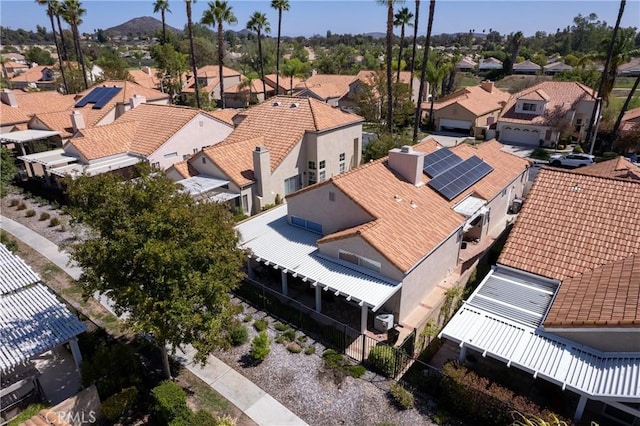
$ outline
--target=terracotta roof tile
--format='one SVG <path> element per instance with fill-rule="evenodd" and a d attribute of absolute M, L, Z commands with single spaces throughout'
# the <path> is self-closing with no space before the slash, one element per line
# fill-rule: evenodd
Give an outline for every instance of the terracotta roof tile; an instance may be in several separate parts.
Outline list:
<path fill-rule="evenodd" d="M 219 83 L 219 69 L 218 65 L 207 65 L 197 69 L 197 74 L 199 78 L 207 78 L 207 80 L 212 80 L 205 86 L 201 89 L 211 92 Z M 194 86 L 194 80 L 192 75 L 185 83 L 182 90 L 183 92 L 192 93 L 195 91 Z M 242 76 L 242 74 L 237 71 L 227 67 L 223 66 L 223 75 L 227 77 L 236 76 Z"/>
<path fill-rule="evenodd" d="M 226 108 L 228 109 L 218 109 L 211 112 L 207 112 L 208 115 L 212 116 L 217 119 L 226 123 L 233 126 L 234 124 L 233 119 L 240 111 L 236 109 Z"/>
<path fill-rule="evenodd" d="M 303 87 L 303 79 L 296 77 L 290 78 L 292 77 L 281 75 L 279 79 L 280 90 L 285 90 L 289 92 L 302 85 Z M 275 89 L 276 83 L 276 74 L 268 74 L 264 76 L 264 78 L 266 83 L 270 86 Z"/>
<path fill-rule="evenodd" d="M 160 85 L 160 81 L 157 76 L 158 70 L 154 68 L 148 68 L 148 72 L 144 69 L 129 70 L 129 74 L 135 83 L 143 87 L 151 89 L 157 89 Z"/>
<path fill-rule="evenodd" d="M 72 111 L 66 110 L 65 111 L 36 114 L 32 119 L 33 120 L 37 119 L 48 128 L 51 130 L 60 132 L 61 137 L 66 138 L 73 135 L 73 128 L 70 116 Z"/>
<path fill-rule="evenodd" d="M 269 150 L 272 171 L 280 164 L 297 143 L 301 141 L 305 133 L 321 131 L 361 122 L 362 118 L 356 115 L 347 113 L 316 100 L 302 97 L 278 96 L 270 99 L 241 113 L 245 117 L 224 141 L 204 150 L 205 155 L 225 170 L 229 177 L 241 187 L 253 182 L 253 173 L 247 173 L 253 169 L 252 152 L 256 146 L 255 140 L 259 140 Z"/>
<path fill-rule="evenodd" d="M 564 280 L 561 284 L 550 309 L 544 322 L 545 327 L 615 327 L 624 326 L 640 327 L 640 253 L 636 253 L 620 260 L 588 270 L 581 274 Z"/>
<path fill-rule="evenodd" d="M 434 102 L 434 110 L 437 111 L 455 103 L 458 104 L 472 113 L 479 116 L 502 108 L 509 98 L 509 94 L 500 90 L 494 86 L 491 92 L 486 91 L 479 85 L 464 88 Z"/>
<path fill-rule="evenodd" d="M 197 170 L 186 160 L 174 164 L 170 167 L 168 171 L 173 168 L 177 172 L 185 179 L 195 176 L 199 174 Z"/>
<path fill-rule="evenodd" d="M 305 91 L 310 91 L 318 97 L 322 99 L 337 98 L 344 96 L 349 92 L 349 85 L 354 81 L 356 77 L 352 75 L 316 74 L 305 80 L 303 84 Z"/>
<path fill-rule="evenodd" d="M 547 119 L 547 115 L 538 115 L 518 113 L 515 110 L 518 99 L 537 100 L 543 100 L 548 101 L 545 107 L 545 112 L 553 112 L 557 105 L 566 109 L 573 108 L 580 100 L 594 100 L 594 90 L 580 83 L 575 82 L 553 81 L 545 81 L 526 89 L 511 96 L 507 102 L 499 118 L 499 121 L 527 124 L 532 124 L 543 125 Z"/>
<path fill-rule="evenodd" d="M 37 66 L 30 68 L 24 72 L 15 75 L 10 81 L 15 82 L 24 82 L 28 83 L 41 81 L 43 76 L 42 74 L 45 68 L 53 69 L 53 66 Z"/>
<path fill-rule="evenodd" d="M 622 120 L 623 122 L 632 121 L 636 121 L 636 119 L 640 118 L 640 107 L 629 110 L 627 110 L 624 115 Z"/>
<path fill-rule="evenodd" d="M 119 121 L 103 126 L 99 126 L 88 129 L 84 129 L 79 132 L 80 136 L 69 141 L 67 146 L 72 146 L 85 158 L 90 161 L 118 154 L 127 153 L 131 148 L 139 123 L 134 121 Z"/>
<path fill-rule="evenodd" d="M 71 107 L 75 102 L 73 95 L 63 95 L 55 91 L 27 92 L 14 90 L 18 106 L 12 107 L 0 102 L 0 114 L 2 125 L 21 122 L 27 122 L 35 114 L 63 111 Z"/>
<path fill-rule="evenodd" d="M 640 167 L 636 166 L 627 159 L 621 156 L 616 158 L 598 163 L 585 167 L 580 168 L 575 170 L 576 173 L 594 176 L 608 177 L 625 179 L 640 180 Z"/>
<path fill-rule="evenodd" d="M 505 265 L 546 277 L 562 280 L 580 275 L 586 271 L 621 259 L 640 251 L 640 210 L 636 207 L 640 196 L 640 181 L 606 178 L 555 169 L 542 168 L 526 200 L 498 262 Z"/>

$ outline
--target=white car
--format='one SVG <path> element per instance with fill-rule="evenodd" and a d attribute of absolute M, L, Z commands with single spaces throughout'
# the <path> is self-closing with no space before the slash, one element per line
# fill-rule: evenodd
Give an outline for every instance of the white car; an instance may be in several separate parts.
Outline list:
<path fill-rule="evenodd" d="M 594 156 L 587 154 L 570 154 L 566 155 L 552 155 L 549 160 L 549 164 L 557 167 L 561 166 L 568 167 L 581 167 L 590 165 L 594 163 Z"/>

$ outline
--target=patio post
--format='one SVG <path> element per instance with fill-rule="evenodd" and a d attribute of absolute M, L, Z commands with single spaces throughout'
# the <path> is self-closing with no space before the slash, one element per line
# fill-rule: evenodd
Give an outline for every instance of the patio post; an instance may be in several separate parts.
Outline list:
<path fill-rule="evenodd" d="M 73 357 L 77 369 L 79 369 L 81 364 L 82 364 L 82 356 L 78 345 L 78 341 L 77 337 L 75 337 L 68 341 Z"/>
<path fill-rule="evenodd" d="M 460 348 L 459 359 L 460 363 L 465 363 L 466 357 L 466 347 L 463 345 L 461 345 Z"/>
<path fill-rule="evenodd" d="M 251 257 L 248 257 L 247 260 L 247 274 L 249 279 L 254 279 L 254 271 L 251 262 Z"/>
<path fill-rule="evenodd" d="M 284 296 L 288 296 L 287 274 L 287 272 L 286 270 L 282 270 L 281 273 L 281 277 L 282 293 Z"/>
<path fill-rule="evenodd" d="M 361 334 L 365 334 L 367 330 L 368 309 L 367 305 L 363 303 L 362 305 L 361 312 Z"/>
<path fill-rule="evenodd" d="M 317 312 L 321 312 L 321 298 L 322 294 L 321 292 L 321 288 L 319 284 L 316 284 L 315 289 L 315 309 Z"/>
<path fill-rule="evenodd" d="M 580 397 L 574 416 L 575 421 L 579 421 L 582 417 L 587 401 L 588 400 L 586 395 L 582 394 L 581 393 Z"/>

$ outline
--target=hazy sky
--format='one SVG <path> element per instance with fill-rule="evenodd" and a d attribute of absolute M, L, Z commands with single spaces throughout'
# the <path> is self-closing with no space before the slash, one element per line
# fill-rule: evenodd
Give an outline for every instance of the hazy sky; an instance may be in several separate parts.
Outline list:
<path fill-rule="evenodd" d="M 437 0 L 434 21 L 434 34 L 444 33 L 467 32 L 474 28 L 479 33 L 490 28 L 505 34 L 520 30 L 527 36 L 532 35 L 537 31 L 553 32 L 572 24 L 573 16 L 594 13 L 612 26 L 615 22 L 620 2 L 616 0 L 602 0 L 598 1 L 580 0 L 551 1 L 541 0 L 467 1 Z M 290 0 L 290 10 L 283 15 L 282 33 L 289 36 L 321 34 L 325 36 L 327 29 L 336 34 L 348 33 L 385 32 L 385 7 L 372 0 L 333 1 L 329 0 Z M 115 26 L 135 17 L 146 16 L 155 16 L 160 20 L 160 15 L 153 15 L 153 1 L 121 0 L 82 0 L 87 12 L 80 27 L 80 32 L 91 32 L 95 29 Z M 44 7 L 39 5 L 33 0 L 0 0 L 0 24 L 10 28 L 35 29 L 37 24 L 49 27 Z M 272 34 L 277 33 L 277 12 L 270 8 L 270 1 L 229 0 L 238 21 L 231 29 L 240 30 L 244 28 L 249 17 L 255 11 L 266 12 L 272 28 Z M 174 0 L 169 2 L 172 13 L 167 14 L 167 24 L 182 29 L 186 22 L 185 2 L 180 0 Z M 640 0 L 627 1 L 622 25 L 640 27 Z M 425 34 L 428 12 L 429 0 L 421 0 L 419 34 Z M 208 2 L 204 0 L 193 3 L 193 20 L 199 20 Z M 415 2 L 408 0 L 403 5 L 413 11 Z"/>

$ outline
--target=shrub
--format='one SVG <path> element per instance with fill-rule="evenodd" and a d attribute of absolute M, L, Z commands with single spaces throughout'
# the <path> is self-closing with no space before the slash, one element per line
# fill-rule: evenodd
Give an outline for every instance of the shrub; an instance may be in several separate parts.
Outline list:
<path fill-rule="evenodd" d="M 316 347 L 314 346 L 308 346 L 304 351 L 305 355 L 310 355 L 315 354 L 316 350 Z"/>
<path fill-rule="evenodd" d="M 278 331 L 283 332 L 289 328 L 288 326 L 280 322 L 277 322 L 274 324 L 274 328 Z"/>
<path fill-rule="evenodd" d="M 302 352 L 302 347 L 296 343 L 291 343 L 287 346 L 287 350 L 292 353 L 297 353 L 295 354 Z"/>
<path fill-rule="evenodd" d="M 39 221 L 49 220 L 48 219 L 50 218 L 50 214 L 46 212 L 42 212 L 39 217 Z"/>
<path fill-rule="evenodd" d="M 287 340 L 282 334 L 278 334 L 275 340 L 275 342 L 279 344 L 283 344 L 287 342 Z"/>
<path fill-rule="evenodd" d="M 561 144 L 557 146 L 557 149 L 559 150 L 563 150 L 567 147 L 565 145 Z"/>
<path fill-rule="evenodd" d="M 25 424 L 26 421 L 39 414 L 41 410 L 47 409 L 47 407 L 39 403 L 34 403 L 29 405 L 16 417 L 8 423 L 8 426 L 18 426 L 21 424 Z"/>
<path fill-rule="evenodd" d="M 584 150 L 581 145 L 576 145 L 573 149 L 573 153 L 584 153 Z"/>
<path fill-rule="evenodd" d="M 270 352 L 269 343 L 270 345 L 269 339 L 266 333 L 263 331 L 253 338 L 250 355 L 254 361 L 258 362 L 262 362 L 267 356 Z"/>
<path fill-rule="evenodd" d="M 375 370 L 388 377 L 393 377 L 395 372 L 396 354 L 394 348 L 384 345 L 374 346 L 371 350 L 368 357 L 368 361 Z"/>
<path fill-rule="evenodd" d="M 302 335 L 297 338 L 298 342 L 305 343 L 307 342 L 308 338 L 306 335 Z"/>
<path fill-rule="evenodd" d="M 548 160 L 550 156 L 549 152 L 546 150 L 542 148 L 535 148 L 530 155 L 530 159 L 531 158 L 542 160 Z"/>
<path fill-rule="evenodd" d="M 29 209 L 28 211 L 27 209 L 25 216 L 29 218 L 32 217 L 34 217 L 36 214 L 35 210 L 31 209 Z"/>
<path fill-rule="evenodd" d="M 280 194 L 278 194 L 280 193 L 276 194 L 275 199 L 274 201 L 276 205 L 278 205 L 282 204 L 282 198 Z"/>
<path fill-rule="evenodd" d="M 52 218 L 51 218 L 49 223 L 49 227 L 54 227 L 60 225 L 60 221 L 59 218 L 55 217 L 54 217 Z"/>
<path fill-rule="evenodd" d="M 244 306 L 240 304 L 235 304 L 231 303 L 229 307 L 230 311 L 233 316 L 238 315 L 244 312 Z"/>
<path fill-rule="evenodd" d="M 343 362 L 343 356 L 332 349 L 327 349 L 322 355 L 327 365 L 332 368 L 341 367 Z"/>
<path fill-rule="evenodd" d="M 208 426 L 216 426 L 220 425 L 219 421 L 210 413 L 204 410 L 198 410 L 197 412 L 193 413 L 189 416 L 189 425 Z"/>
<path fill-rule="evenodd" d="M 253 320 L 253 319 L 252 315 L 248 314 L 243 317 L 243 322 L 249 322 Z"/>
<path fill-rule="evenodd" d="M 283 335 L 287 340 L 291 342 L 295 342 L 296 338 L 296 331 L 292 329 L 287 329 L 283 334 Z"/>
<path fill-rule="evenodd" d="M 26 209 L 26 205 L 22 200 L 17 206 L 16 210 L 24 210 Z"/>
<path fill-rule="evenodd" d="M 102 415 L 104 416 L 106 420 L 113 422 L 117 421 L 130 411 L 134 406 L 138 396 L 138 389 L 134 386 L 126 388 L 106 399 L 100 406 Z"/>
<path fill-rule="evenodd" d="M 18 246 L 16 240 L 10 237 L 10 233 L 9 235 L 5 230 L 0 230 L 0 243 L 5 245 L 9 251 L 13 252 L 17 252 Z"/>
<path fill-rule="evenodd" d="M 15 207 L 19 205 L 20 201 L 19 199 L 14 198 L 9 201 L 9 206 L 11 207 Z"/>
<path fill-rule="evenodd" d="M 81 374 L 83 385 L 88 386 L 95 383 L 101 399 L 104 400 L 125 388 L 140 384 L 142 376 L 142 367 L 139 359 L 132 349 L 124 344 L 117 342 L 106 345 L 103 344 L 98 347 L 93 355 L 84 361 L 81 365 Z"/>
<path fill-rule="evenodd" d="M 268 323 L 266 320 L 262 319 L 259 319 L 255 321 L 253 325 L 255 329 L 259 332 L 265 331 L 267 329 Z"/>
<path fill-rule="evenodd" d="M 240 346 L 248 341 L 248 331 L 245 326 L 238 322 L 234 322 L 231 326 L 229 330 L 229 335 L 230 341 L 233 346 Z"/>
<path fill-rule="evenodd" d="M 160 424 L 168 424 L 177 419 L 187 419 L 190 413 L 186 403 L 186 394 L 182 388 L 170 380 L 166 380 L 156 387 L 152 389 L 153 402 L 152 412 Z"/>
<path fill-rule="evenodd" d="M 366 372 L 366 368 L 364 366 L 360 365 L 349 365 L 344 367 L 345 371 L 351 376 L 355 378 L 359 378 L 363 376 Z"/>
<path fill-rule="evenodd" d="M 231 417 L 227 415 L 217 418 L 216 421 L 216 426 L 236 426 L 236 420 Z"/>
<path fill-rule="evenodd" d="M 390 394 L 395 403 L 402 409 L 410 409 L 414 407 L 414 395 L 398 383 L 393 383 L 390 388 Z"/>
<path fill-rule="evenodd" d="M 619 154 L 615 152 L 610 152 L 604 152 L 602 155 L 603 158 L 605 159 L 609 159 L 616 158 Z"/>

